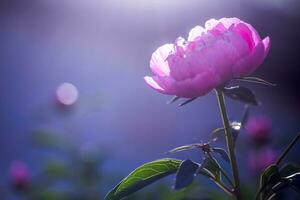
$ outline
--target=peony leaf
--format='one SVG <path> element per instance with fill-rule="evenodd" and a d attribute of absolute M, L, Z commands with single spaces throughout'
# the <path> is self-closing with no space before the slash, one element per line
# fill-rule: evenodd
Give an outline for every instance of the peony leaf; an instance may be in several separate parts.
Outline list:
<path fill-rule="evenodd" d="M 182 161 L 177 159 L 165 158 L 166 159 L 162 159 L 147 163 L 139 167 L 132 172 L 125 178 L 106 195 L 105 200 L 119 200 L 135 192 L 160 179 L 177 171 Z"/>
<path fill-rule="evenodd" d="M 275 183 L 279 181 L 280 180 L 280 176 L 279 169 L 277 165 L 272 165 L 270 166 L 266 169 L 264 171 L 261 176 L 261 184 L 263 187 L 263 185 Z"/>
<path fill-rule="evenodd" d="M 183 189 L 192 183 L 196 172 L 200 165 L 190 160 L 186 160 L 181 163 L 176 175 L 176 179 L 174 189 L 177 190 Z"/>
<path fill-rule="evenodd" d="M 234 86 L 236 87 L 224 88 L 222 90 L 226 96 L 232 99 L 237 100 L 243 102 L 247 104 L 258 105 L 258 103 L 255 96 L 251 90 L 245 87 L 241 86 Z"/>
<path fill-rule="evenodd" d="M 288 177 L 285 178 L 289 179 L 289 184 L 291 188 L 300 194 L 300 172 L 296 172 L 298 173 L 293 174 Z"/>
<path fill-rule="evenodd" d="M 300 172 L 300 171 L 299 167 L 289 163 L 290 164 L 285 164 L 284 166 L 280 168 L 280 175 L 283 177 L 289 176 L 295 173 Z"/>
<path fill-rule="evenodd" d="M 294 165 L 288 164 L 287 164 L 279 170 L 278 166 L 276 165 L 272 165 L 267 168 L 263 173 L 261 177 L 261 187 L 258 194 L 259 195 L 261 194 L 262 199 L 272 199 L 279 192 L 284 189 L 288 187 L 292 189 L 297 192 L 300 192 L 300 175 L 299 168 L 295 167 Z"/>
<path fill-rule="evenodd" d="M 180 107 L 185 105 L 195 100 L 196 99 L 198 98 L 196 96 L 195 98 L 191 98 L 186 100 L 186 101 L 183 102 L 178 105 Z"/>
<path fill-rule="evenodd" d="M 269 193 L 273 186 L 274 186 L 279 183 L 280 183 L 280 179 L 281 179 L 278 166 L 276 165 L 270 165 L 269 167 L 265 169 L 263 173 L 261 174 L 260 185 L 260 190 L 259 194 L 260 192 L 263 198 L 264 197 Z"/>
<path fill-rule="evenodd" d="M 213 178 L 213 179 L 217 180 L 221 180 L 221 170 L 220 170 L 221 168 L 219 164 L 215 158 L 210 157 L 206 157 L 203 161 L 202 166 L 201 164 L 201 169 L 205 169 L 206 172 L 210 172 L 209 173 Z"/>
<path fill-rule="evenodd" d="M 286 177 L 282 177 L 280 181 L 273 185 L 269 192 L 266 196 L 266 199 L 271 199 L 271 197 L 276 195 L 279 191 L 289 187 L 290 188 L 294 190 L 296 192 L 300 194 L 300 172 L 298 172 L 293 174 L 292 174 Z"/>
<path fill-rule="evenodd" d="M 175 148 L 169 151 L 171 153 L 173 153 L 183 151 L 185 150 L 197 148 L 201 146 L 199 143 L 194 143 L 196 144 L 191 144 L 178 147 Z"/>
<path fill-rule="evenodd" d="M 228 153 L 226 152 L 227 151 L 221 148 L 212 148 L 213 152 L 215 152 L 219 154 L 226 162 L 230 163 L 230 159 Z"/>
<path fill-rule="evenodd" d="M 224 130 L 226 130 L 222 127 L 214 129 L 210 134 L 210 137 L 214 140 L 215 140 L 221 136 L 224 135 Z"/>
<path fill-rule="evenodd" d="M 256 77 L 245 77 L 241 78 L 237 78 L 236 80 L 248 82 L 256 83 L 269 86 L 276 86 L 276 84 L 272 83 L 269 82 L 263 79 Z"/>
<path fill-rule="evenodd" d="M 213 130 L 210 134 L 210 138 L 214 141 L 215 141 L 222 136 L 226 135 L 225 134 L 225 130 L 222 126 L 221 128 L 217 128 Z M 234 142 L 234 144 L 239 134 L 239 129 L 242 127 L 239 125 L 235 123 L 237 122 L 235 122 L 230 124 L 231 126 L 231 131 L 233 136 Z M 239 126 L 241 127 L 237 127 Z"/>

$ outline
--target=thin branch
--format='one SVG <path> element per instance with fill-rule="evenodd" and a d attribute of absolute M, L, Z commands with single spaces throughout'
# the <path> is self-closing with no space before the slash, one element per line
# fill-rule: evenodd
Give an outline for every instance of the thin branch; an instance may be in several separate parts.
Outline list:
<path fill-rule="evenodd" d="M 300 131 L 293 140 L 287 147 L 279 157 L 276 162 L 276 165 L 279 165 L 281 162 L 292 148 L 296 143 L 300 137 Z"/>

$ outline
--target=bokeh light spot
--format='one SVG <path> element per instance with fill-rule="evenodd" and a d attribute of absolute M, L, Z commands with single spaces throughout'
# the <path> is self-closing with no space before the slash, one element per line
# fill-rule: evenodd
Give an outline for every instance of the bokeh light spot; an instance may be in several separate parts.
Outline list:
<path fill-rule="evenodd" d="M 74 85 L 70 83 L 63 83 L 57 88 L 56 93 L 56 97 L 59 103 L 69 106 L 74 104 L 78 99 L 78 90 L 75 85 Z"/>

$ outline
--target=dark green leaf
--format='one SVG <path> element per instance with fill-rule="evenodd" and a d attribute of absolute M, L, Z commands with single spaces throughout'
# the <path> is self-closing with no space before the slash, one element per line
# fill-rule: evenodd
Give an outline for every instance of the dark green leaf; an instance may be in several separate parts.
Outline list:
<path fill-rule="evenodd" d="M 186 160 L 182 162 L 177 172 L 176 176 L 175 187 L 173 187 L 177 190 L 179 190 L 186 187 L 190 184 L 191 184 L 194 178 L 196 172 L 199 167 L 199 164 L 193 162 L 193 161 L 190 160 Z"/>
<path fill-rule="evenodd" d="M 264 171 L 261 176 L 261 185 L 269 184 L 272 183 L 276 183 L 280 181 L 280 176 L 279 169 L 277 165 L 272 165 L 270 166 L 264 170 Z"/>
<path fill-rule="evenodd" d="M 296 172 L 298 173 L 295 173 L 289 176 L 284 178 L 284 179 L 289 180 L 290 185 L 294 186 L 296 188 L 300 191 L 300 172 Z"/>
<path fill-rule="evenodd" d="M 270 165 L 269 167 L 265 169 L 261 176 L 260 184 L 261 192 L 262 196 L 265 197 L 269 192 L 272 187 L 280 182 L 281 177 L 280 176 L 279 169 L 277 165 Z"/>
<path fill-rule="evenodd" d="M 267 200 L 271 200 L 278 194 L 274 193 L 272 195 L 267 198 Z"/>
<path fill-rule="evenodd" d="M 299 167 L 294 165 L 295 164 L 285 164 L 284 166 L 280 168 L 280 174 L 282 177 L 286 177 L 298 172 L 300 172 L 300 171 Z"/>
<path fill-rule="evenodd" d="M 178 106 L 180 106 L 180 107 L 185 105 L 195 100 L 196 99 L 198 98 L 196 96 L 195 98 L 191 98 L 179 104 Z"/>
<path fill-rule="evenodd" d="M 178 170 L 179 166 L 182 161 L 177 159 L 165 158 L 166 159 L 162 159 L 147 163 L 141 166 L 136 169 L 125 178 L 112 190 L 106 195 L 105 200 L 119 200 L 137 191 L 158 180 L 166 176 L 176 172 Z"/>
<path fill-rule="evenodd" d="M 175 148 L 169 151 L 171 153 L 173 153 L 183 151 L 185 150 L 197 148 L 201 146 L 199 143 L 194 143 L 196 144 L 191 144 L 178 147 Z"/>
<path fill-rule="evenodd" d="M 105 200 L 116 200 L 124 198 L 122 196 L 117 194 L 117 190 L 122 183 L 122 181 L 117 185 L 107 194 L 106 193 Z M 125 194 L 124 197 L 126 196 Z"/>
<path fill-rule="evenodd" d="M 287 187 L 288 186 L 287 182 L 279 182 L 273 186 L 272 189 L 272 193 L 275 193 Z"/>
<path fill-rule="evenodd" d="M 201 167 L 197 169 L 199 170 L 196 171 L 196 174 L 202 175 L 206 176 L 211 179 L 214 179 L 214 175 L 208 170 L 204 168 Z"/>
<path fill-rule="evenodd" d="M 214 179 L 219 180 L 221 180 L 221 175 L 220 166 L 216 159 L 210 157 L 206 157 L 203 161 L 202 166 L 201 164 L 201 168 L 205 169 L 212 175 Z"/>
<path fill-rule="evenodd" d="M 213 140 L 214 138 L 214 140 L 218 138 L 223 135 L 224 135 L 224 130 L 226 130 L 222 127 L 218 128 L 217 128 L 212 131 L 210 135 Z"/>
<path fill-rule="evenodd" d="M 276 183 L 270 190 L 270 191 L 267 196 L 269 200 L 270 198 L 271 200 L 270 196 L 271 197 L 275 194 L 286 188 L 290 188 L 294 190 L 295 191 L 300 194 L 300 172 L 296 172 L 298 173 L 291 174 L 290 176 L 284 177 L 281 178 L 280 182 Z"/>
<path fill-rule="evenodd" d="M 256 77 L 245 77 L 241 78 L 237 78 L 236 80 L 244 81 L 249 82 L 261 84 L 269 86 L 276 86 L 276 84 L 271 83 L 263 79 Z"/>
<path fill-rule="evenodd" d="M 255 96 L 251 90 L 245 87 L 241 86 L 234 86 L 236 87 L 224 88 L 223 90 L 224 94 L 230 98 L 236 100 L 243 102 L 247 104 L 258 105 L 258 103 Z"/>
<path fill-rule="evenodd" d="M 214 129 L 211 133 L 210 136 L 213 141 L 215 141 L 221 137 L 225 135 L 225 129 L 223 128 L 218 128 Z M 241 127 L 238 127 L 237 124 L 231 124 L 231 132 L 233 136 L 234 143 L 234 145 L 236 141 L 239 134 L 239 132 Z"/>
<path fill-rule="evenodd" d="M 226 152 L 227 151 L 221 148 L 212 148 L 213 152 L 215 152 L 219 154 L 226 162 L 230 163 L 230 159 L 228 153 Z"/>

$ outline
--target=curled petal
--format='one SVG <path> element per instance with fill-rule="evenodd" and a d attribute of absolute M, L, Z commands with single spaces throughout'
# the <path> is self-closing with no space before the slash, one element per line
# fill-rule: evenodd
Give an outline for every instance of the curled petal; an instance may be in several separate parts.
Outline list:
<path fill-rule="evenodd" d="M 150 62 L 150 67 L 152 71 L 155 75 L 161 76 L 165 76 L 169 75 L 169 68 L 168 63 L 166 60 L 171 53 L 174 52 L 174 45 L 172 44 L 165 44 L 157 49 L 152 55 Z"/>
<path fill-rule="evenodd" d="M 176 87 L 175 89 L 176 83 L 171 77 L 166 77 L 152 76 L 154 77 L 145 76 L 144 79 L 149 86 L 159 92 L 164 94 L 173 95 L 176 93 Z"/>
<path fill-rule="evenodd" d="M 165 93 L 165 89 L 155 81 L 152 77 L 148 76 L 145 76 L 144 79 L 147 84 L 154 89 L 159 92 L 164 93 Z"/>
<path fill-rule="evenodd" d="M 263 58 L 264 60 L 267 55 L 269 51 L 271 43 L 269 36 L 265 38 L 264 38 L 262 42 L 264 46 L 264 54 Z"/>

